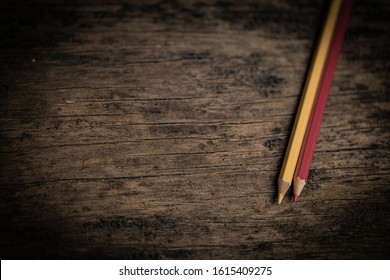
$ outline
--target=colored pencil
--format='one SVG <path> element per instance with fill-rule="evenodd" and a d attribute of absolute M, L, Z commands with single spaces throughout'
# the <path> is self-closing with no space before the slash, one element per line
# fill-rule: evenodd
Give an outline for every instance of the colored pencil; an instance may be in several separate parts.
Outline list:
<path fill-rule="evenodd" d="M 355 0 L 344 0 L 342 6 L 334 35 L 331 44 L 321 83 L 318 92 L 318 96 L 314 107 L 312 111 L 312 116 L 306 132 L 306 138 L 302 147 L 295 172 L 294 177 L 294 192 L 293 201 L 296 201 L 300 195 L 307 181 L 309 171 L 313 156 L 320 127 L 325 109 L 328 96 L 331 86 L 338 59 L 347 27 L 354 1 Z"/>
<path fill-rule="evenodd" d="M 312 109 L 320 82 L 330 44 L 336 24 L 341 5 L 341 0 L 333 0 L 331 3 L 320 39 L 316 49 L 304 90 L 300 103 L 292 132 L 284 159 L 279 177 L 278 188 L 278 204 L 280 205 L 292 182 L 300 151 L 303 143 L 306 130 L 310 117 Z"/>

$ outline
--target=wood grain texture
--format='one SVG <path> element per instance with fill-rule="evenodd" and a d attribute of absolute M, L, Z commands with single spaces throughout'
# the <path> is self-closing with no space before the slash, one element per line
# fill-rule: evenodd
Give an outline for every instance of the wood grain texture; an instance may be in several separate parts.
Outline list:
<path fill-rule="evenodd" d="M 356 4 L 336 71 L 307 185 L 299 202 L 276 205 L 276 183 L 323 13 L 324 2 L 302 1 L 42 1 L 2 1 L 0 5 L 0 175 L 0 252 L 2 258 L 102 259 L 387 259 L 390 251 L 389 232 L 390 127 L 389 70 L 390 63 L 389 18 L 390 6 L 387 1 L 361 1 Z"/>

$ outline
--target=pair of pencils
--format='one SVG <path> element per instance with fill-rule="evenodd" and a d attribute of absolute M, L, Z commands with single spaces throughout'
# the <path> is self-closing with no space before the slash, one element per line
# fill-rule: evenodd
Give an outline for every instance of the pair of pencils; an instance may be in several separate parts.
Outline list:
<path fill-rule="evenodd" d="M 293 201 L 296 201 L 301 193 L 306 183 L 319 130 L 336 66 L 338 58 L 354 0 L 332 0 L 330 5 L 321 36 L 314 54 L 314 58 L 309 72 L 290 139 L 279 177 L 278 188 L 278 204 L 282 204 L 281 203 L 293 180 L 294 180 L 294 194 Z"/>

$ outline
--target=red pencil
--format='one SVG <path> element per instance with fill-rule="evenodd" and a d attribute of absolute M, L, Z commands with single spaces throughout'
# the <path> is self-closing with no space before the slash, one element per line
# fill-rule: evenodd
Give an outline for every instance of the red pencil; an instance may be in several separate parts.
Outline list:
<path fill-rule="evenodd" d="M 333 77 L 336 67 L 341 48 L 354 2 L 354 0 L 344 0 L 340 13 L 329 51 L 323 74 L 322 80 L 317 95 L 317 99 L 314 108 L 313 108 L 310 122 L 306 132 L 305 140 L 301 149 L 299 158 L 294 177 L 294 192 L 293 201 L 296 201 L 301 193 L 307 181 L 309 171 L 321 123 Z"/>

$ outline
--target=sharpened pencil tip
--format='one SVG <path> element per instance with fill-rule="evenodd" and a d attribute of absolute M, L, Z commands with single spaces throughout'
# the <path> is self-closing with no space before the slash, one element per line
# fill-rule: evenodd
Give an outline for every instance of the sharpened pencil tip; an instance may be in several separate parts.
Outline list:
<path fill-rule="evenodd" d="M 278 205 L 281 205 L 282 201 L 284 197 L 285 196 L 281 193 L 279 193 L 278 196 Z"/>
<path fill-rule="evenodd" d="M 293 202 L 296 202 L 298 200 L 299 196 L 297 195 L 293 195 Z"/>

